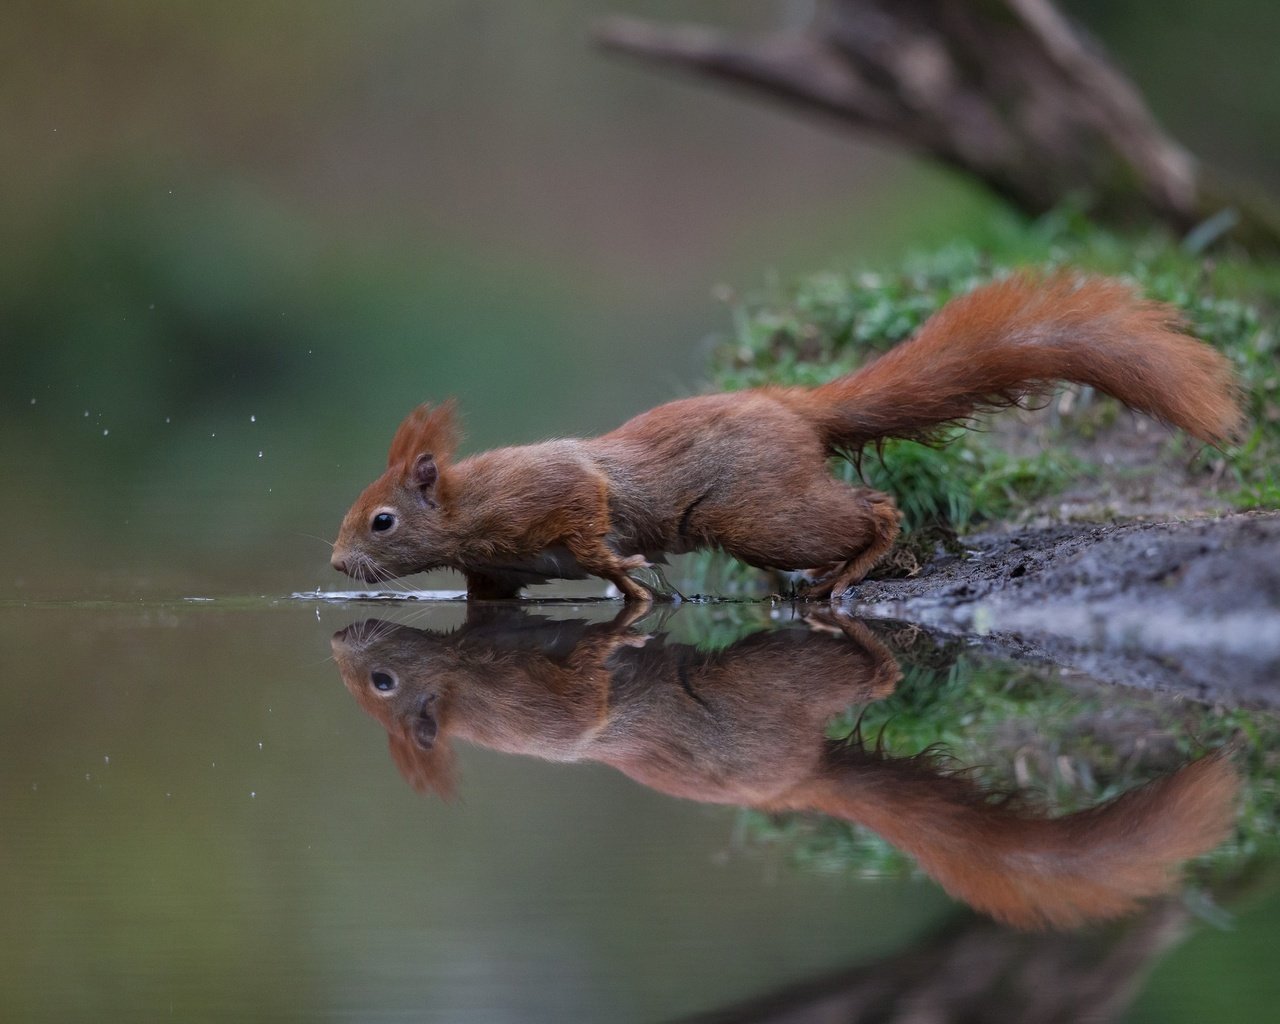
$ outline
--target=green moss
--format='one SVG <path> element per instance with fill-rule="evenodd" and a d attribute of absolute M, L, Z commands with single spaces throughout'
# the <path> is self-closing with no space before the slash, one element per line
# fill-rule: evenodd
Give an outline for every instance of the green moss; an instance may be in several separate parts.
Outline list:
<path fill-rule="evenodd" d="M 1273 715 L 1171 699 L 1145 691 L 1064 685 L 1052 670 L 1026 664 L 983 659 L 931 648 L 926 652 L 899 652 L 905 675 L 892 697 L 863 708 L 854 708 L 829 725 L 832 738 L 849 737 L 857 728 L 868 744 L 880 743 L 890 756 L 908 757 L 931 747 L 943 751 L 955 767 L 968 769 L 983 788 L 996 793 L 1017 793 L 1054 816 L 1090 807 L 1166 773 L 1186 761 L 1236 739 L 1239 748 L 1233 759 L 1245 779 L 1235 836 L 1197 861 L 1196 875 L 1207 880 L 1235 875 L 1259 855 L 1274 857 L 1280 850 L 1280 785 L 1277 781 L 1280 722 Z M 747 843 L 782 846 L 798 865 L 835 873 L 900 874 L 911 870 L 911 859 L 866 829 L 834 818 L 742 812 L 739 831 Z"/>
<path fill-rule="evenodd" d="M 822 272 L 785 286 L 776 282 L 732 305 L 732 334 L 712 358 L 713 382 L 718 389 L 736 389 L 772 383 L 815 385 L 849 371 L 908 337 L 949 299 L 1019 266 L 1069 266 L 1129 277 L 1148 295 L 1180 307 L 1197 335 L 1229 354 L 1243 380 L 1250 429 L 1240 445 L 1223 452 L 1208 450 L 1195 455 L 1202 463 L 1219 462 L 1233 484 L 1227 499 L 1241 508 L 1280 504 L 1280 381 L 1271 316 L 1280 306 L 1280 268 L 1231 257 L 1213 258 L 1190 253 L 1162 235 L 1126 239 L 1094 227 L 1073 211 L 1065 210 L 1028 225 L 1012 217 L 994 218 L 979 238 L 911 256 L 890 270 Z M 908 530 L 940 523 L 958 531 L 1010 514 L 1029 501 L 1055 491 L 1087 468 L 1072 452 L 1072 441 L 1104 427 L 1115 409 L 1109 400 L 1057 426 L 1036 455 L 1014 455 L 992 434 L 959 430 L 940 448 L 893 442 L 863 460 L 863 478 L 872 486 L 892 492 L 902 508 Z"/>
<path fill-rule="evenodd" d="M 908 337 L 947 300 L 1018 267 L 1070 267 L 1127 277 L 1149 296 L 1178 306 L 1195 334 L 1227 354 L 1239 370 L 1250 428 L 1241 443 L 1224 451 L 1202 450 L 1183 437 L 1170 440 L 1171 454 L 1219 471 L 1229 502 L 1241 507 L 1280 506 L 1280 386 L 1275 321 L 1280 305 L 1280 267 L 1233 256 L 1192 251 L 1159 234 L 1129 239 L 1097 228 L 1069 209 L 1032 223 L 997 215 L 967 240 L 910 256 L 895 267 L 877 270 L 825 271 L 786 285 L 777 281 L 731 303 L 732 331 L 712 357 L 713 385 L 721 390 L 777 383 L 816 385 L 851 370 Z M 1234 874 L 1257 853 L 1276 854 L 1280 815 L 1276 752 L 1280 747 L 1280 725 L 1273 716 L 1167 700 L 1141 692 L 1068 687 L 1044 670 L 932 650 L 907 654 L 906 676 L 893 697 L 834 722 L 832 736 L 849 735 L 860 712 L 862 736 L 881 739 L 890 755 L 907 756 L 938 744 L 990 789 L 1031 791 L 1049 813 L 1065 813 L 1095 804 L 1173 769 L 1178 763 L 1238 736 L 1245 740 L 1236 759 L 1247 779 L 1235 838 L 1201 860 L 1196 870 L 1205 879 Z M 1117 404 L 1103 399 L 1037 433 L 1038 449 L 1031 454 L 1011 452 L 999 432 L 956 431 L 939 448 L 894 441 L 865 456 L 861 469 L 866 483 L 895 495 L 909 531 L 925 538 L 1007 517 L 1091 469 L 1079 453 L 1081 442 L 1116 425 Z M 896 873 L 910 868 L 906 857 L 864 829 L 833 819 L 742 812 L 740 831 L 748 842 L 778 844 L 808 867 L 839 872 Z M 693 567 L 748 590 L 753 576 L 706 558 Z M 842 462 L 836 470 L 854 480 L 854 468 Z"/>

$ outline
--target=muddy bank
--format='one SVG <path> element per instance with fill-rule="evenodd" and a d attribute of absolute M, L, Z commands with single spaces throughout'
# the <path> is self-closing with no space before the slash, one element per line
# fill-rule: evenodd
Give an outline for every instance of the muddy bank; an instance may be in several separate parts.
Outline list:
<path fill-rule="evenodd" d="M 857 593 L 859 614 L 915 621 L 948 632 L 963 634 L 1004 653 L 1045 658 L 1103 680 L 1177 690 L 1195 698 L 1261 706 L 1280 706 L 1280 512 L 1259 512 L 1200 519 L 1093 525 L 1072 523 L 1015 532 L 980 534 L 965 538 L 966 555 L 937 557 L 912 579 L 865 582 Z"/>

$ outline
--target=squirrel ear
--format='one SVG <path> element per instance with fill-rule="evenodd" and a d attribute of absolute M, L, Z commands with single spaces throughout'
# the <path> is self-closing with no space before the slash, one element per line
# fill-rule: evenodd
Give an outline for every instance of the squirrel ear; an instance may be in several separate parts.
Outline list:
<path fill-rule="evenodd" d="M 409 476 L 412 484 L 426 491 L 432 489 L 438 481 L 439 471 L 434 455 L 430 453 L 422 453 L 417 456 L 411 468 Z"/>
<path fill-rule="evenodd" d="M 415 791 L 422 793 L 433 792 L 446 800 L 451 799 L 456 789 L 456 775 L 452 748 L 446 737 L 440 736 L 434 740 L 430 749 L 424 749 L 405 724 L 391 729 L 388 734 L 390 754 L 401 775 Z"/>
<path fill-rule="evenodd" d="M 454 403 L 452 399 L 435 408 L 424 404 L 412 411 L 399 426 L 393 439 L 388 455 L 388 468 L 409 465 L 417 453 L 427 451 L 437 454 L 442 461 L 449 461 L 458 444 L 458 430 Z"/>
<path fill-rule="evenodd" d="M 416 746 L 423 752 L 429 752 L 433 749 L 439 729 L 439 724 L 435 715 L 429 707 L 424 707 L 415 717 L 410 728 L 411 736 Z"/>

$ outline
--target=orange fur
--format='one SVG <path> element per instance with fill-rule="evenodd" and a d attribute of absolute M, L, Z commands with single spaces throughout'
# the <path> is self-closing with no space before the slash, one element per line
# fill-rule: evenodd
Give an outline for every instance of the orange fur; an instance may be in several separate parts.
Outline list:
<path fill-rule="evenodd" d="M 397 432 L 386 472 L 365 490 L 343 521 L 331 561 L 337 569 L 372 582 L 438 567 L 460 569 L 473 597 L 513 597 L 524 584 L 596 575 L 613 582 L 630 602 L 651 601 L 650 593 L 627 574 L 665 555 L 715 546 L 754 566 L 803 572 L 812 580 L 811 595 L 839 597 L 890 550 L 900 517 L 890 496 L 835 480 L 828 471 L 828 458 L 891 437 L 928 439 L 944 424 L 963 422 L 977 411 L 1013 404 L 1064 381 L 1090 385 L 1210 443 L 1225 441 L 1240 425 L 1233 373 L 1226 358 L 1184 332 L 1173 308 L 1141 299 L 1121 281 L 1059 274 L 1042 281 L 1023 274 L 983 287 L 946 305 L 910 340 L 854 373 L 813 389 L 777 387 L 683 399 L 647 411 L 602 437 L 498 449 L 452 463 L 457 437 L 452 405 L 415 410 Z M 378 533 L 373 524 L 378 513 L 394 517 L 395 527 Z"/>
<path fill-rule="evenodd" d="M 1227 358 L 1184 332 L 1183 320 L 1172 306 L 1140 299 L 1120 280 L 1059 274 L 1042 281 L 1026 275 L 1014 276 L 953 300 L 928 321 L 910 342 L 891 350 L 859 372 L 821 386 L 800 400 L 827 406 L 820 427 L 829 446 L 854 448 L 889 437 L 927 438 L 940 424 L 963 421 L 978 409 L 1008 406 L 1063 381 L 1092 386 L 1133 408 L 1182 429 L 1205 443 L 1221 443 L 1236 431 L 1240 423 L 1233 370 Z"/>
<path fill-rule="evenodd" d="M 1240 779 L 1222 752 L 1209 755 L 1094 808 L 1057 818 L 1046 818 L 1014 805 L 994 803 L 965 775 L 944 775 L 906 759 L 894 759 L 830 748 L 827 774 L 814 785 L 803 785 L 779 807 L 819 811 L 861 823 L 905 851 L 953 897 L 1019 928 L 1072 927 L 1088 921 L 1115 918 L 1133 911 L 1143 899 L 1169 891 L 1177 884 L 1181 863 L 1220 844 L 1231 831 Z"/>
<path fill-rule="evenodd" d="M 1128 913 L 1142 899 L 1174 888 L 1180 863 L 1221 843 L 1231 828 L 1239 777 L 1222 753 L 1211 755 L 1090 810 L 1052 819 L 1014 801 L 996 802 L 966 775 L 944 771 L 932 757 L 894 758 L 853 743 L 827 740 L 824 727 L 834 714 L 890 694 L 900 674 L 892 656 L 864 626 L 842 615 L 811 619 L 812 631 L 788 629 L 755 633 L 720 651 L 708 652 L 633 632 L 634 609 L 611 623 L 554 622 L 530 616 L 474 614 L 466 627 L 448 636 L 377 622 L 337 633 L 333 648 L 345 683 L 361 706 L 387 729 L 396 766 L 415 789 L 451 794 L 456 787 L 453 739 L 549 760 L 601 762 L 662 793 L 693 800 L 777 811 L 815 811 L 867 826 L 906 852 L 954 897 L 1017 927 L 1069 926 Z M 377 672 L 393 673 L 398 685 L 386 693 L 370 683 Z M 432 720 L 425 744 L 414 730 L 425 714 Z"/>
<path fill-rule="evenodd" d="M 393 438 L 388 455 L 388 469 L 396 468 L 406 471 L 419 453 L 433 453 L 440 461 L 447 461 L 455 450 L 459 440 L 459 433 L 456 421 L 456 402 L 449 400 L 436 409 L 424 404 L 409 414 L 401 424 Z"/>

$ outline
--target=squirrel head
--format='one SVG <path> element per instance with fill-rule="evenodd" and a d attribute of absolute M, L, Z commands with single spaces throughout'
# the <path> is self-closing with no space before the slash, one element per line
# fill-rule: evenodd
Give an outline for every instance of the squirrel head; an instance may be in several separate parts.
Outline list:
<path fill-rule="evenodd" d="M 453 672 L 456 656 L 448 639 L 395 623 L 371 619 L 336 632 L 330 643 L 345 685 L 362 709 L 386 728 L 392 758 L 404 778 L 418 792 L 434 792 L 447 799 L 454 792 L 454 756 L 448 738 Z"/>
<path fill-rule="evenodd" d="M 448 515 L 451 458 L 458 441 L 454 403 L 450 400 L 436 409 L 424 403 L 404 418 L 391 443 L 386 471 L 365 489 L 343 519 L 330 562 L 335 569 L 372 584 L 449 564 L 454 553 Z"/>

